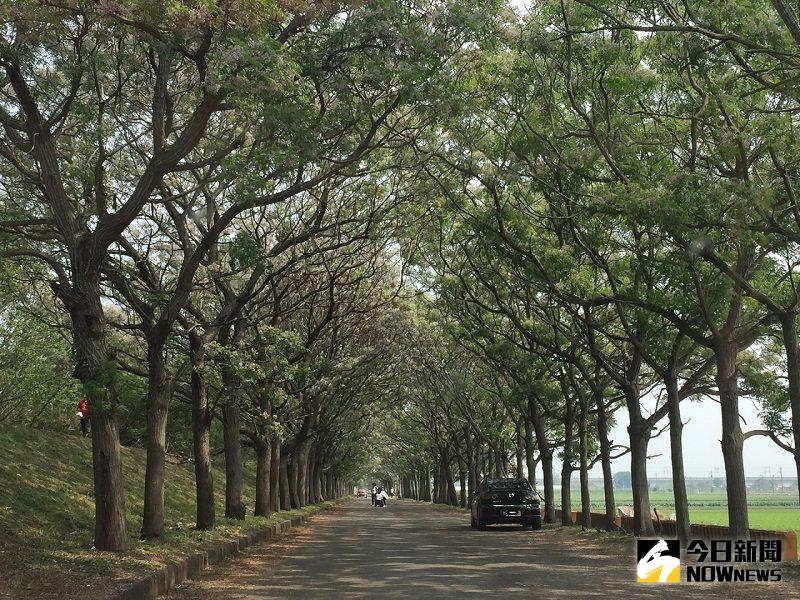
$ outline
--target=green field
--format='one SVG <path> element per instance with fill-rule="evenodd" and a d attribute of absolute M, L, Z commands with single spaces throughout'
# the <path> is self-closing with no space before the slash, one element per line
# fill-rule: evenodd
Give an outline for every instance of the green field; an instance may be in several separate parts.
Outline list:
<path fill-rule="evenodd" d="M 800 531 L 800 506 L 796 494 L 752 492 L 748 496 L 750 527 L 756 529 Z M 689 494 L 689 503 L 690 519 L 692 523 L 727 525 L 727 500 L 724 492 L 710 492 Z M 666 519 L 674 512 L 674 503 L 672 493 L 650 491 L 651 505 Z M 632 495 L 630 490 L 615 490 L 615 499 L 617 506 L 632 505 Z M 603 510 L 603 491 L 594 489 L 591 492 L 591 505 L 593 510 Z M 579 490 L 573 492 L 573 502 L 579 502 Z"/>

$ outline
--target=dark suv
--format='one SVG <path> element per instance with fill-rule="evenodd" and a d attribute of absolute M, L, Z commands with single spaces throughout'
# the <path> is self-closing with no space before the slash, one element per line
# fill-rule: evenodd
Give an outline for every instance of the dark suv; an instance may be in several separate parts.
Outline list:
<path fill-rule="evenodd" d="M 501 479 L 485 479 L 479 486 L 471 501 L 471 524 L 473 528 L 482 529 L 491 524 L 518 523 L 525 527 L 530 527 L 535 530 L 540 530 L 542 526 L 539 498 L 526 479 L 505 478 Z"/>

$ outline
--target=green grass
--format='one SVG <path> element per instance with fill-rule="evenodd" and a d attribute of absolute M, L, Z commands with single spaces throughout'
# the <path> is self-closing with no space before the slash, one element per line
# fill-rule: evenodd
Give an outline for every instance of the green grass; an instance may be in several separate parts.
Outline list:
<path fill-rule="evenodd" d="M 780 531 L 800 531 L 800 511 L 796 508 L 750 508 L 749 514 L 750 528 Z M 727 509 L 717 509 L 702 507 L 700 508 L 690 508 L 690 518 L 693 523 L 728 525 Z"/>
<path fill-rule="evenodd" d="M 748 496 L 749 516 L 751 528 L 784 531 L 794 530 L 800 532 L 800 504 L 795 493 L 776 493 L 750 492 Z M 690 519 L 692 523 L 728 525 L 726 496 L 724 492 L 710 492 L 708 493 L 689 493 Z M 651 504 L 664 518 L 668 518 L 674 511 L 674 500 L 671 492 L 658 492 L 650 491 Z M 615 499 L 617 506 L 632 505 L 631 490 L 615 490 Z M 592 490 L 591 491 L 591 505 L 593 510 L 603 510 L 603 499 L 602 490 Z M 579 494 L 577 490 L 573 500 L 579 503 Z"/>
<path fill-rule="evenodd" d="M 228 539 L 307 510 L 283 512 L 270 518 L 248 516 L 244 522 L 220 518 L 224 511 L 224 470 L 216 466 L 214 474 L 218 521 L 215 531 L 201 532 L 193 529 L 195 510 L 194 472 L 192 463 L 168 464 L 165 490 L 167 535 L 160 542 L 145 542 L 138 539 L 141 521 L 145 459 L 144 452 L 138 449 L 123 449 L 126 505 L 130 542 L 128 551 L 122 554 L 92 551 L 93 512 L 91 448 L 89 440 L 80 437 L 19 428 L 0 430 L 0 539 L 0 599 L 5 592 L 11 597 L 61 598 L 78 597 L 74 573 L 81 573 L 92 591 L 91 597 L 104 597 L 115 581 L 130 579 L 168 560 L 221 540 Z M 245 500 L 251 513 L 253 505 L 254 460 L 245 467 L 246 487 Z"/>

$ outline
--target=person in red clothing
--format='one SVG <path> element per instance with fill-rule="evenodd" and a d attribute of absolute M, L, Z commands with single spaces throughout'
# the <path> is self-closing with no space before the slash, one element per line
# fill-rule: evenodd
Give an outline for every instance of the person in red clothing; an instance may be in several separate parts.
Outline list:
<path fill-rule="evenodd" d="M 82 396 L 77 405 L 77 413 L 80 420 L 82 435 L 85 437 L 89 436 L 90 426 L 89 403 L 86 395 Z"/>

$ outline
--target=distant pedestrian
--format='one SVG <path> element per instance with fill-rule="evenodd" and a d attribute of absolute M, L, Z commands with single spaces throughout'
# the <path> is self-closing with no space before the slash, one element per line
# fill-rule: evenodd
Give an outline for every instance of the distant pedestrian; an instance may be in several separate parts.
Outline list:
<path fill-rule="evenodd" d="M 376 506 L 377 489 L 378 489 L 374 483 L 372 483 L 371 490 L 371 506 Z"/>
<path fill-rule="evenodd" d="M 87 438 L 91 430 L 89 404 L 88 398 L 84 395 L 79 399 L 77 406 L 77 415 L 79 416 L 82 436 Z"/>
<path fill-rule="evenodd" d="M 382 488 L 378 490 L 377 497 L 378 506 L 383 507 L 387 506 L 386 505 L 386 501 L 389 497 L 389 494 Z"/>

